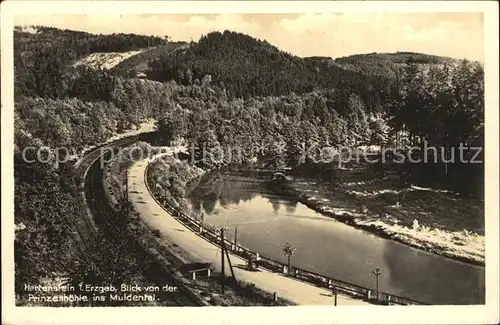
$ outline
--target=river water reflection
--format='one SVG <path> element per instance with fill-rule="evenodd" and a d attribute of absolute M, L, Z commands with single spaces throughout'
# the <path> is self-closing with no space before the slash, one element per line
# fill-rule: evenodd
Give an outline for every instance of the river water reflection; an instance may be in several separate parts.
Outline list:
<path fill-rule="evenodd" d="M 216 226 L 228 226 L 227 236 L 233 239 L 236 226 L 238 243 L 252 250 L 281 262 L 287 262 L 281 248 L 289 241 L 297 249 L 292 259 L 292 265 L 337 279 L 368 287 L 374 287 L 376 281 L 370 272 L 376 267 L 382 267 L 382 274 L 379 278 L 380 290 L 389 293 L 433 304 L 484 304 L 484 268 L 463 263 L 411 248 L 396 242 L 380 238 L 367 232 L 353 228 L 330 218 L 324 217 L 302 204 L 271 194 L 260 184 L 250 179 L 213 173 L 208 175 L 187 194 L 186 199 L 192 210 L 205 213 L 205 221 Z"/>

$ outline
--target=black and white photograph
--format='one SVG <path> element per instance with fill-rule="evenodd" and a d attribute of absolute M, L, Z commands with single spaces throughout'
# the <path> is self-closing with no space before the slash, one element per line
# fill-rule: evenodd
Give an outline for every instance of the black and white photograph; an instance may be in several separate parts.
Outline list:
<path fill-rule="evenodd" d="M 75 3 L 72 12 L 64 13 L 55 2 L 40 12 L 9 11 L 9 24 L 2 22 L 2 89 L 2 125 L 2 203 L 12 208 L 2 210 L 3 263 L 10 263 L 9 298 L 24 320 L 39 324 L 23 308 L 50 309 L 52 313 L 89 307 L 106 307 L 125 322 L 126 307 L 146 307 L 142 317 L 134 322 L 146 321 L 148 310 L 177 310 L 175 315 L 200 314 L 212 307 L 245 307 L 240 320 L 226 317 L 223 324 L 260 323 L 259 310 L 272 311 L 285 317 L 299 306 L 329 307 L 323 322 L 342 322 L 334 318 L 338 309 L 351 324 L 367 309 L 389 316 L 412 312 L 421 317 L 426 306 L 441 306 L 450 312 L 497 305 L 477 320 L 482 324 L 498 322 L 498 281 L 498 235 L 498 2 L 488 2 L 460 10 L 442 3 L 442 10 L 407 10 L 394 1 L 395 10 L 336 10 L 336 3 L 325 1 L 314 11 L 304 1 L 295 12 L 286 9 L 294 2 L 275 2 L 267 12 L 265 2 L 247 4 L 259 9 L 223 10 L 225 1 L 207 3 L 183 1 L 186 11 L 155 3 L 163 12 L 144 11 L 150 1 L 124 3 L 107 1 L 106 11 L 94 3 Z M 7 8 L 22 7 L 24 1 L 9 1 L 2 5 L 2 21 Z M 486 27 L 487 12 L 493 8 L 494 30 Z M 293 322 L 274 316 L 273 325 Z M 485 37 L 487 29 L 497 35 L 492 42 Z M 349 6 L 363 7 L 363 2 L 352 1 Z"/>

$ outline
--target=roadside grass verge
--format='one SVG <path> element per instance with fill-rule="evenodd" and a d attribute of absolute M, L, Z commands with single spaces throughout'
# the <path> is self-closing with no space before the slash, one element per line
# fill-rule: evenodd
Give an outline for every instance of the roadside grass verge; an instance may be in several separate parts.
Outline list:
<path fill-rule="evenodd" d="M 142 246 L 147 247 L 151 254 L 157 254 L 157 259 L 161 259 L 173 270 L 174 274 L 179 281 L 208 305 L 219 306 L 269 306 L 274 305 L 278 306 L 293 305 L 291 302 L 279 297 L 274 301 L 273 295 L 257 288 L 254 285 L 239 281 L 235 283 L 226 278 L 226 285 L 224 295 L 221 291 L 221 278 L 219 272 L 213 272 L 211 277 L 206 277 L 198 276 L 195 281 L 189 276 L 178 271 L 182 265 L 186 263 L 197 262 L 197 259 L 170 240 L 167 235 L 163 234 L 158 229 L 152 229 L 145 224 L 140 217 L 137 212 L 133 211 L 129 219 L 128 227 L 132 234 L 140 242 Z M 188 176 L 200 174 L 198 170 L 194 171 L 181 168 L 180 170 L 186 171 Z M 163 163 L 156 165 L 166 169 L 166 165 Z M 172 162 L 170 158 L 166 158 L 166 162 Z M 157 194 L 166 194 L 162 191 Z"/>

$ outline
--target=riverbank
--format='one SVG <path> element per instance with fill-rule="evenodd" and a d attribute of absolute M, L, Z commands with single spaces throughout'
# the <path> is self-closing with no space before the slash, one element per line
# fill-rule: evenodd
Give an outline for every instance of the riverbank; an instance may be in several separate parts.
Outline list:
<path fill-rule="evenodd" d="M 408 246 L 467 263 L 480 266 L 485 266 L 484 208 L 478 200 L 460 197 L 456 194 L 447 191 L 411 186 L 407 189 L 398 189 L 393 179 L 387 178 L 372 178 L 362 181 L 350 179 L 339 184 L 333 184 L 303 178 L 299 178 L 281 188 L 274 188 L 280 194 L 284 194 L 320 213 L 328 217 L 334 218 L 351 226 L 368 231 L 383 238 L 397 241 Z M 199 169 L 194 172 L 185 167 L 174 169 L 181 180 L 182 193 L 196 186 L 205 172 Z M 221 170 L 222 174 L 230 174 L 234 178 L 247 176 L 235 171 Z M 266 182 L 268 177 L 259 177 L 253 172 L 252 179 L 260 178 L 260 182 Z M 176 201 L 182 204 L 178 196 Z M 211 187 L 205 184 L 203 188 Z M 181 208 L 186 211 L 186 205 Z"/>
<path fill-rule="evenodd" d="M 143 162 L 133 164 L 128 176 L 130 180 L 129 198 L 140 217 L 150 229 L 155 229 L 161 238 L 170 242 L 196 261 L 206 261 L 212 263 L 216 272 L 221 272 L 220 248 L 195 232 L 189 227 L 178 219 L 174 217 L 163 208 L 158 200 L 154 198 L 151 189 L 147 187 L 144 179 L 147 163 Z M 231 262 L 235 265 L 234 272 L 238 281 L 254 284 L 256 289 L 269 293 L 276 292 L 278 296 L 298 305 L 333 305 L 331 290 L 325 287 L 319 287 L 284 275 L 280 272 L 274 272 L 264 269 L 255 272 L 246 268 L 247 260 L 230 252 Z M 338 294 L 338 305 L 367 305 L 371 303 L 360 299 L 356 299 L 346 295 Z M 226 277 L 231 275 L 230 269 L 225 268 Z"/>
<path fill-rule="evenodd" d="M 221 276 L 217 273 L 212 273 L 211 277 L 198 276 L 195 280 L 179 271 L 182 265 L 199 261 L 188 251 L 184 251 L 167 236 L 163 236 L 159 230 L 148 226 L 136 211 L 127 221 L 129 230 L 135 239 L 142 244 L 145 249 L 154 259 L 157 266 L 176 280 L 175 284 L 180 284 L 192 294 L 205 306 L 243 306 L 294 305 L 280 297 L 274 302 L 273 295 L 258 289 L 251 285 L 243 282 L 235 283 L 226 283 L 224 293 L 221 293 Z M 117 158 L 111 162 L 103 178 L 103 182 L 106 186 L 104 190 L 107 200 L 112 203 L 113 208 L 123 196 L 124 186 L 115 186 L 123 181 L 123 177 L 127 177 L 128 171 L 134 164 L 134 160 L 121 159 Z M 167 156 L 168 159 L 157 161 L 162 169 L 179 163 L 175 158 Z M 149 147 L 157 152 L 162 150 L 170 152 L 171 148 Z M 186 170 L 196 174 L 200 170 L 195 169 Z M 136 144 L 124 150 L 133 150 Z M 143 202 L 131 200 L 132 204 Z M 178 304 L 182 304 L 182 301 L 174 301 Z M 157 302 L 158 307 L 164 303 Z M 134 191 L 130 192 L 134 194 L 141 194 Z M 135 185 L 135 177 L 131 187 Z M 160 271 L 156 276 L 162 276 Z"/>
<path fill-rule="evenodd" d="M 400 206 L 387 204 L 383 207 L 372 204 L 367 200 L 363 200 L 363 196 L 372 198 L 378 194 L 371 192 L 371 197 L 366 193 L 360 191 L 350 190 L 346 185 L 342 188 L 303 179 L 299 179 L 287 184 L 276 184 L 270 187 L 275 192 L 292 198 L 325 216 L 333 218 L 351 226 L 368 231 L 381 237 L 397 241 L 406 245 L 460 261 L 481 266 L 485 266 L 484 236 L 468 230 L 451 230 L 436 225 L 425 211 L 410 211 L 411 204 L 405 203 Z M 427 216 L 421 223 L 414 215 Z M 361 182 L 351 184 L 356 186 L 363 185 Z M 419 191 L 419 187 L 414 190 Z"/>

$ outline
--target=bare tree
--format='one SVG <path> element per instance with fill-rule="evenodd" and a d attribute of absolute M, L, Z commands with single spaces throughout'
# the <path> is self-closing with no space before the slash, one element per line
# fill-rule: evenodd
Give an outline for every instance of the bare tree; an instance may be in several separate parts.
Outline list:
<path fill-rule="evenodd" d="M 376 296 L 377 302 L 379 299 L 379 277 L 382 273 L 382 271 L 380 267 L 377 267 L 376 269 L 372 271 L 372 274 L 375 275 L 376 279 Z"/>
<path fill-rule="evenodd" d="M 294 255 L 296 248 L 292 247 L 290 243 L 286 243 L 283 249 L 284 254 L 287 256 L 288 262 L 288 275 L 290 275 L 291 267 L 291 256 Z"/>

